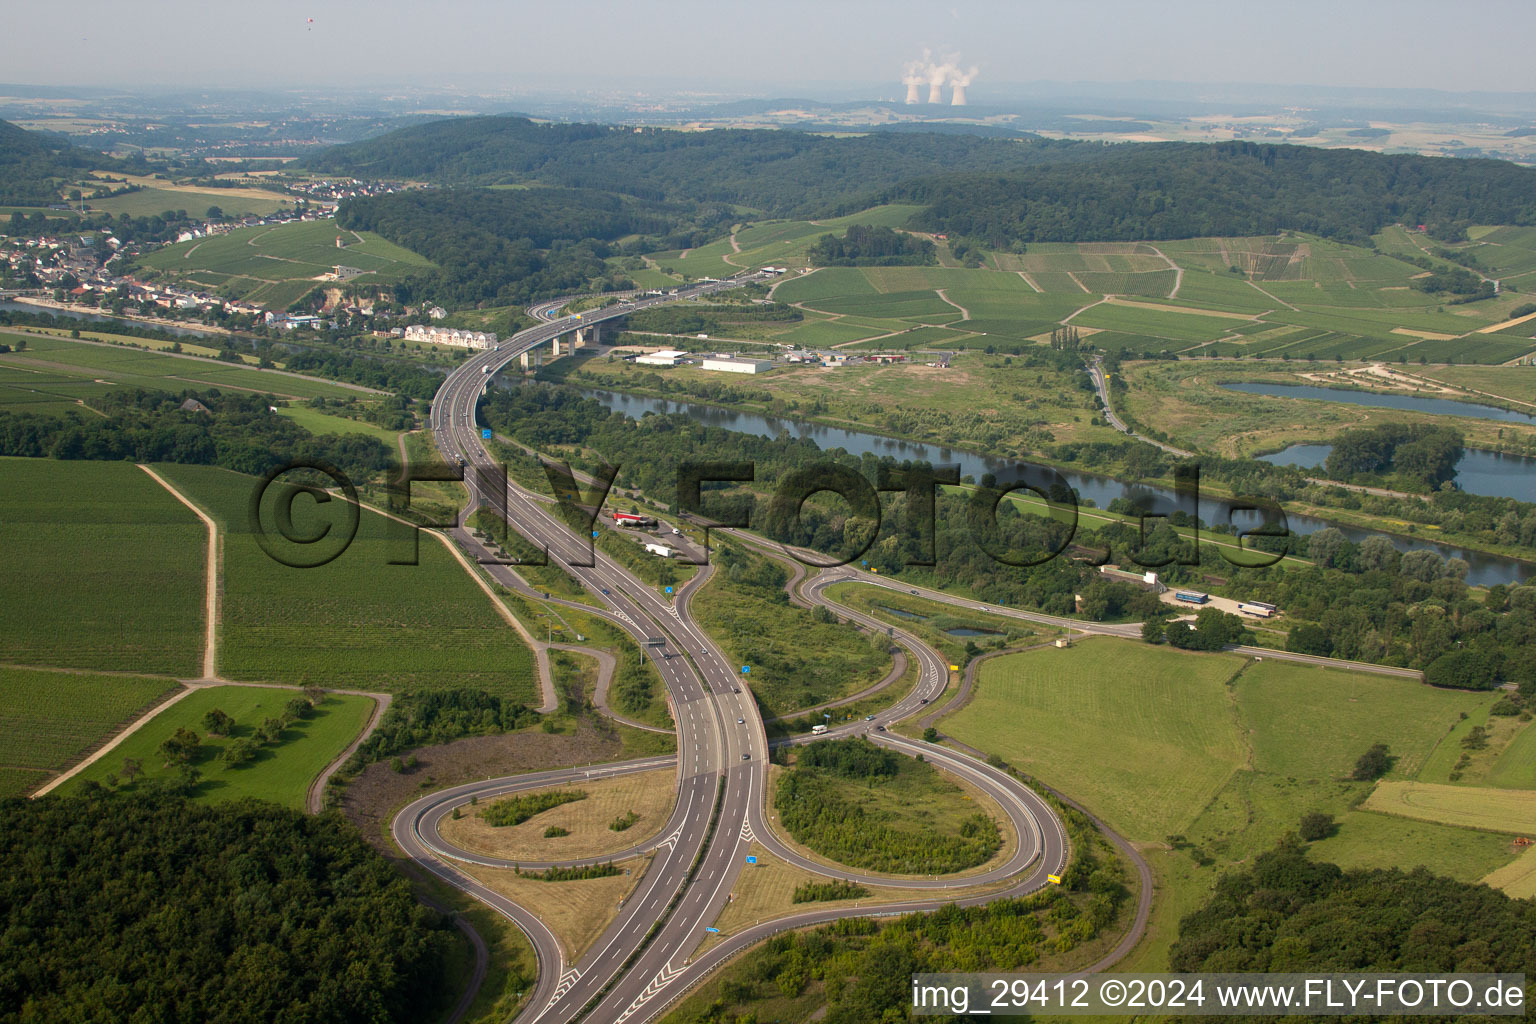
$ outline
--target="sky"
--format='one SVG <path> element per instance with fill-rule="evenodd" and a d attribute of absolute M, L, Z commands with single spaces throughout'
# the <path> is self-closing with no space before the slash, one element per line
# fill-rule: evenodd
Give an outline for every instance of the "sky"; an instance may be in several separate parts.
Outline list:
<path fill-rule="evenodd" d="M 541 0 L 268 0 L 239 4 L 216 0 L 76 0 L 65 7 L 20 0 L 7 5 L 7 60 L 0 79 L 24 84 L 276 89 L 323 86 L 452 86 L 522 90 L 667 89 L 756 96 L 802 95 L 842 85 L 872 97 L 897 94 L 902 66 L 928 51 L 980 69 L 970 95 L 984 103 L 987 85 L 1039 81 L 1124 81 L 1230 82 L 1536 92 L 1536 63 L 1528 56 L 1536 30 L 1536 4 L 1528 0 L 1291 0 L 1277 4 L 1241 0 L 1170 0 L 1160 3 L 1119 0 L 766 0 Z"/>

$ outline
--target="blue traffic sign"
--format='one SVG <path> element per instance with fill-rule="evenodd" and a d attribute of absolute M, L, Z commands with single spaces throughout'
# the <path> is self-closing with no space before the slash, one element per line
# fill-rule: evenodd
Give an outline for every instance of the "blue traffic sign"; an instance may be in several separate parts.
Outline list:
<path fill-rule="evenodd" d="M 592 533 L 593 538 L 597 538 L 599 536 L 599 532 L 595 530 Z"/>
<path fill-rule="evenodd" d="M 750 665 L 743 665 L 741 668 L 741 674 L 750 674 Z"/>
<path fill-rule="evenodd" d="M 831 717 L 830 713 L 823 713 L 823 717 L 825 718 L 829 718 Z"/>
<path fill-rule="evenodd" d="M 668 585 L 665 589 L 665 593 L 669 595 L 673 593 L 673 587 Z"/>
<path fill-rule="evenodd" d="M 713 934 L 718 934 L 720 930 L 716 927 L 706 927 L 706 932 Z"/>
<path fill-rule="evenodd" d="M 745 861 L 749 864 L 757 864 L 757 856 L 748 856 Z"/>
<path fill-rule="evenodd" d="M 481 433 L 482 439 L 490 440 L 494 434 L 490 428 L 482 428 Z"/>

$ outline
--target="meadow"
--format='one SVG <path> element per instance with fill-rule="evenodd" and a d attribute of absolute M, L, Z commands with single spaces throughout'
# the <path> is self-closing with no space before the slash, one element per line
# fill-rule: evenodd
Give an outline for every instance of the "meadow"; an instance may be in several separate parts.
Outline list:
<path fill-rule="evenodd" d="M 1123 835 L 1142 846 L 1158 877 L 1159 890 L 1148 938 L 1124 966 L 1130 970 L 1161 970 L 1180 918 L 1202 902 L 1218 875 L 1270 847 L 1309 810 L 1335 815 L 1337 832 L 1312 844 L 1313 857 L 1351 867 L 1422 865 L 1463 880 L 1477 880 L 1513 859 L 1509 838 L 1435 821 L 1415 821 L 1356 808 L 1372 784 L 1348 779 L 1356 758 L 1375 742 L 1387 742 L 1395 761 L 1387 779 L 1404 782 L 1427 770 L 1454 739 L 1462 714 L 1484 715 L 1494 696 L 1429 688 L 1412 682 L 1270 660 L 1246 661 L 1231 655 L 1190 654 L 1114 639 L 1092 639 L 1065 650 L 1050 649 L 996 658 L 983 665 L 971 704 L 940 722 L 943 732 L 1004 759 L 1082 802 Z"/>
<path fill-rule="evenodd" d="M 118 728 L 139 715 L 176 688 L 171 680 L 127 675 L 106 675 L 0 667 L 0 797 L 20 794 L 45 783 L 52 774 L 71 765 L 98 746 Z"/>
<path fill-rule="evenodd" d="M 57 412 L 71 406 L 78 408 L 78 401 L 128 387 L 176 393 L 213 387 L 299 400 L 315 397 L 340 398 L 358 397 L 359 391 L 321 380 L 261 370 L 239 364 L 210 361 L 123 345 L 97 344 L 56 337 L 25 335 L 26 351 L 0 353 L 0 407 L 18 411 Z M 0 341 L 15 347 L 20 335 L 0 333 Z"/>
<path fill-rule="evenodd" d="M 179 770 L 168 765 L 159 747 L 179 729 L 188 729 L 201 739 L 192 763 L 201 776 L 189 796 L 203 802 L 219 802 L 253 797 L 304 810 L 308 786 L 357 736 L 373 711 L 374 701 L 362 696 L 331 694 L 304 719 L 297 720 L 282 731 L 280 744 L 262 746 L 251 762 L 230 766 L 220 755 L 232 742 L 248 738 L 266 719 L 282 716 L 286 704 L 301 695 L 294 689 L 230 685 L 201 688 L 156 714 L 118 747 L 59 788 L 63 793 L 76 791 L 88 781 L 108 785 L 108 776 L 117 776 L 120 787 L 127 783 L 122 774 L 125 758 L 139 761 L 144 772 L 133 788 L 159 778 L 174 778 Z M 236 725 L 229 737 L 210 736 L 202 718 L 215 708 L 233 717 Z"/>
<path fill-rule="evenodd" d="M 533 704 L 537 698 L 531 653 L 455 559 L 432 536 L 418 537 L 419 565 L 388 564 L 411 556 L 411 530 L 366 509 L 360 512 L 357 536 L 339 557 L 317 568 L 291 568 L 272 559 L 260 546 L 249 521 L 248 506 L 258 480 L 209 466 L 163 466 L 157 468 L 220 524 L 222 539 L 222 617 L 220 671 L 228 678 L 393 692 L 471 687 Z M 329 522 L 339 533 L 344 522 L 340 501 L 321 508 L 302 498 L 295 503 L 294 523 L 299 532 L 323 528 Z M 292 559 L 307 553 L 290 545 L 283 548 Z"/>
<path fill-rule="evenodd" d="M 0 520 L 7 524 L 0 577 L 0 644 L 5 662 L 93 670 L 126 671 L 187 677 L 200 673 L 203 635 L 205 528 L 190 511 L 133 464 L 0 458 Z"/>

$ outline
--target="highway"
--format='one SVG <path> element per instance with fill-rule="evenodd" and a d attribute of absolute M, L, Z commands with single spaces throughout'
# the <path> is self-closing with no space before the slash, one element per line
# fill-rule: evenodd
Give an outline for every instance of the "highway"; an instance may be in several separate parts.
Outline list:
<path fill-rule="evenodd" d="M 832 877 L 860 879 L 866 876 L 809 862 L 779 841 L 764 816 L 768 745 L 759 710 L 737 668 L 694 623 L 688 607 L 696 585 L 681 589 L 674 603 L 634 577 L 551 514 L 546 501 L 505 479 L 482 441 L 475 405 L 496 373 L 523 354 L 566 334 L 659 303 L 684 300 L 762 278 L 748 273 L 727 281 L 707 282 L 667 296 L 632 297 L 610 307 L 562 318 L 563 299 L 529 310 L 541 323 L 486 351 L 473 354 L 449 375 L 433 401 L 430 421 L 438 448 L 450 462 L 463 459 L 471 498 L 464 515 L 483 503 L 494 509 L 605 605 L 600 613 L 643 644 L 652 636 L 665 642 L 648 650 L 669 693 L 677 730 L 677 757 L 596 768 L 574 769 L 471 784 L 418 799 L 395 818 L 392 834 L 405 853 L 444 880 L 509 917 L 529 936 L 539 961 L 537 986 L 517 1020 L 554 1024 L 580 1019 L 617 1023 L 650 1020 L 730 953 L 779 928 L 873 911 L 841 908 L 809 912 L 743 932 L 697 959 L 690 959 L 726 903 L 753 838 L 786 859 Z M 574 965 L 566 962 L 558 941 L 534 914 L 465 876 L 458 866 L 487 862 L 453 849 L 437 835 L 435 824 L 457 804 L 481 796 L 554 785 L 574 778 L 652 769 L 665 764 L 676 765 L 678 793 L 674 814 L 660 834 L 632 851 L 653 853 L 645 874 L 608 928 Z M 910 636 L 897 637 L 923 669 L 915 692 L 871 721 L 837 730 L 837 734 L 863 730 L 875 742 L 909 755 L 921 753 L 980 787 L 1000 803 L 1018 834 L 1017 850 L 1005 865 L 963 881 L 1017 879 L 991 899 L 1036 890 L 1067 863 L 1067 842 L 1060 822 L 1038 795 L 1008 775 L 965 755 L 907 739 L 878 729 L 920 709 L 921 695 L 943 692 L 948 670 L 936 653 Z M 879 913 L 939 908 L 957 880 L 869 878 L 869 882 L 913 888 L 914 901 Z"/>

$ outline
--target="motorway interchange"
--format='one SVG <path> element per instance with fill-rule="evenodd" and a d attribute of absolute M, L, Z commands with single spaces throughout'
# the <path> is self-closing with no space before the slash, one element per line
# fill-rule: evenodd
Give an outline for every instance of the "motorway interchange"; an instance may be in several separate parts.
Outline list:
<path fill-rule="evenodd" d="M 661 637 L 665 644 L 645 647 L 666 685 L 677 731 L 677 756 L 514 776 L 465 785 L 423 796 L 394 818 L 393 837 L 407 855 L 443 880 L 511 918 L 531 940 L 538 959 L 538 980 L 517 1020 L 557 1024 L 583 1019 L 615 1023 L 651 1021 L 728 957 L 778 931 L 856 915 L 889 915 L 942 908 L 953 886 L 998 885 L 969 903 L 1014 897 L 1037 890 L 1065 868 L 1069 854 L 1065 828 L 1047 803 L 1013 776 L 961 753 L 889 733 L 888 726 L 918 712 L 947 686 L 948 669 L 939 654 L 904 630 L 891 633 L 922 669 L 913 691 L 871 719 L 836 728 L 827 737 L 863 734 L 876 743 L 910 756 L 918 753 L 985 792 L 1003 808 L 1018 839 L 1013 855 L 1002 865 L 958 882 L 942 879 L 893 879 L 819 865 L 785 844 L 766 820 L 767 735 L 749 684 L 692 618 L 689 598 L 712 571 L 706 567 L 670 602 L 558 521 L 539 497 L 508 481 L 483 443 L 475 406 L 492 376 L 522 354 L 580 328 L 662 302 L 686 299 L 759 279 L 745 274 L 729 281 L 705 283 L 672 295 L 635 298 L 580 316 L 558 317 L 559 302 L 535 309 L 542 323 L 464 361 L 444 383 L 432 404 L 431 424 L 440 452 L 451 461 L 463 460 L 470 499 L 466 513 L 487 504 L 604 603 L 598 613 L 642 643 Z M 439 821 L 473 797 L 489 797 L 676 765 L 677 799 L 672 817 L 657 835 L 630 850 L 562 867 L 652 853 L 644 875 L 608 927 L 576 963 L 567 963 L 557 938 L 534 913 L 479 884 L 459 867 L 512 865 L 456 849 L 436 832 Z M 753 841 L 793 865 L 830 877 L 913 890 L 911 900 L 872 908 L 824 908 L 756 924 L 695 955 L 712 923 L 724 908 Z M 885 628 L 823 596 L 820 584 L 807 593 L 870 628 Z M 504 567 L 489 566 L 497 580 L 527 592 L 526 584 Z M 472 552 L 478 544 L 461 526 L 454 533 Z M 557 866 L 518 863 L 528 869 Z"/>

